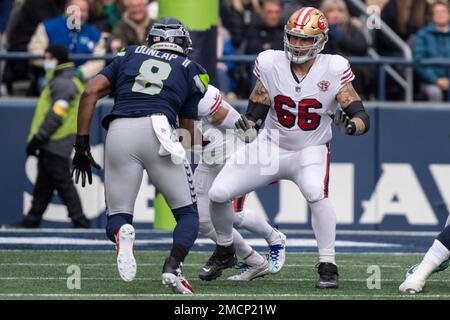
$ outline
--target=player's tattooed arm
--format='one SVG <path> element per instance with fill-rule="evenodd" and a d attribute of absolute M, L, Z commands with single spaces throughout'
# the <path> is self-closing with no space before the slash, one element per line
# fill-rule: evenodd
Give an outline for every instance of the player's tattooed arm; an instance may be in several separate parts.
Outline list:
<path fill-rule="evenodd" d="M 103 97 L 109 94 L 110 90 L 110 82 L 106 77 L 101 74 L 99 74 L 92 79 L 89 83 L 88 86 L 82 94 L 79 105 L 78 115 L 78 119 L 77 123 L 78 127 L 77 134 L 80 135 L 89 135 L 89 131 L 91 122 L 97 101 Z"/>
<path fill-rule="evenodd" d="M 257 129 L 261 126 L 265 119 L 269 111 L 271 105 L 271 101 L 270 96 L 268 91 L 260 80 L 258 79 L 252 92 L 249 98 L 249 101 L 247 111 L 245 115 L 249 122 L 249 124 Z M 245 128 L 241 125 L 242 129 Z"/>
<path fill-rule="evenodd" d="M 270 106 L 271 104 L 270 98 L 269 94 L 267 90 L 264 86 L 262 82 L 258 79 L 254 88 L 250 96 L 249 100 L 255 103 L 264 104 L 262 105 Z"/>
<path fill-rule="evenodd" d="M 369 128 L 369 119 L 367 114 L 364 110 L 363 104 L 361 99 L 356 91 L 353 86 L 351 82 L 350 82 L 343 86 L 336 96 L 336 99 L 345 113 L 349 116 L 351 121 L 355 124 L 355 131 L 351 134 L 356 135 L 361 135 L 367 132 Z"/>

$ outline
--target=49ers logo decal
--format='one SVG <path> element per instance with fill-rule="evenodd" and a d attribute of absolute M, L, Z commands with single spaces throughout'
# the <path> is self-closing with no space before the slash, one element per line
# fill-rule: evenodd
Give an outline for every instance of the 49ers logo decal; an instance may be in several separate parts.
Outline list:
<path fill-rule="evenodd" d="M 304 131 L 311 131 L 316 129 L 320 126 L 321 116 L 314 112 L 310 112 L 310 109 L 322 109 L 322 104 L 315 99 L 304 99 L 298 103 L 298 116 L 296 120 L 296 115 L 289 111 L 297 108 L 295 103 L 290 97 L 279 95 L 274 98 L 274 106 L 277 116 L 279 123 L 286 128 L 290 128 L 294 127 L 296 123 Z M 283 108 L 283 106 L 289 107 L 287 109 Z"/>
<path fill-rule="evenodd" d="M 328 26 L 326 18 L 322 15 L 321 14 L 318 20 L 318 28 L 321 30 L 325 30 Z"/>

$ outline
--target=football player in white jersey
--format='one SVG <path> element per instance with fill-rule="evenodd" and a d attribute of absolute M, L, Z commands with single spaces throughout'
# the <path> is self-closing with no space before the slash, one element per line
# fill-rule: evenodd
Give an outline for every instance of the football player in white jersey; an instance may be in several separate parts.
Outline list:
<path fill-rule="evenodd" d="M 204 235 L 215 241 L 217 240 L 216 232 L 211 221 L 210 208 L 210 200 L 208 196 L 208 192 L 215 178 L 222 168 L 226 160 L 237 148 L 242 147 L 243 143 L 234 133 L 235 123 L 240 117 L 239 113 L 223 99 L 218 89 L 209 84 L 208 90 L 200 102 L 198 108 L 198 114 L 202 121 L 199 124 L 199 130 L 202 134 L 202 158 L 194 173 L 194 182 L 197 194 L 197 203 L 199 214 L 199 231 Z M 227 279 L 232 280 L 249 281 L 267 274 L 279 272 L 284 264 L 285 258 L 285 248 L 286 236 L 274 228 L 264 219 L 251 210 L 243 210 L 243 198 L 235 200 L 236 207 L 235 224 L 265 238 L 269 246 L 269 260 L 262 256 L 250 247 L 237 230 L 233 229 L 233 242 L 236 253 L 244 262 L 241 266 L 241 272 Z M 201 270 L 199 276 L 201 280 L 212 281 L 221 275 L 223 268 L 218 268 L 212 261 L 216 260 L 223 261 L 220 257 L 213 255 L 210 260 Z M 233 267 L 236 263 L 235 255 L 231 255 L 224 263 L 229 267 Z M 229 202 L 215 205 L 229 207 L 233 205 Z"/>
<path fill-rule="evenodd" d="M 293 181 L 297 185 L 309 204 L 312 214 L 312 225 L 318 245 L 319 256 L 317 288 L 338 288 L 338 271 L 335 259 L 336 218 L 333 206 L 328 198 L 329 164 L 330 157 L 329 144 L 332 137 L 331 125 L 333 121 L 331 115 L 335 114 L 334 121 L 343 132 L 349 135 L 362 135 L 369 130 L 369 117 L 360 98 L 354 89 L 351 82 L 354 76 L 347 60 L 341 56 L 320 54 L 327 40 L 328 23 L 323 13 L 313 7 L 305 7 L 293 13 L 285 26 L 284 51 L 267 50 L 259 54 L 256 60 L 254 72 L 257 79 L 255 87 L 250 97 L 247 113 L 236 124 L 237 130 L 248 143 L 241 151 L 233 154 L 215 180 L 209 192 L 209 196 L 213 204 L 212 220 L 217 236 L 217 243 L 215 255 L 225 256 L 233 254 L 232 238 L 233 216 L 232 210 L 220 210 L 215 204 L 224 202 L 262 186 L 274 180 L 285 179 Z M 249 162 L 244 160 L 260 154 L 262 148 L 270 148 L 269 159 L 278 161 L 278 169 L 272 171 L 264 170 L 263 161 Z M 265 128 L 258 133 L 265 120 Z M 339 104 L 343 110 L 337 112 Z"/>

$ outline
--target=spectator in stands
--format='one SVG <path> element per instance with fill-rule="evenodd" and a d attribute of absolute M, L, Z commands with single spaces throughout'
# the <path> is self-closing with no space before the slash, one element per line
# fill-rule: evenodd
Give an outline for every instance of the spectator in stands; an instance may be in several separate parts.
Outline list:
<path fill-rule="evenodd" d="M 427 26 L 419 31 L 413 45 L 413 50 L 414 58 L 418 60 L 432 58 L 450 58 L 450 28 L 449 24 L 450 20 L 449 5 L 447 1 L 438 0 L 430 7 L 431 20 Z M 415 69 L 423 82 L 421 86 L 430 101 L 442 101 L 444 97 L 444 93 L 449 90 L 449 84 L 448 69 L 443 67 L 428 66 L 430 67 L 422 67 Z"/>
<path fill-rule="evenodd" d="M 384 7 L 381 13 L 381 18 L 392 30 L 398 34 L 403 41 L 410 42 L 411 38 L 418 30 L 426 25 L 427 7 L 427 0 L 390 0 Z M 376 47 L 379 54 L 386 56 L 401 56 L 402 52 L 399 47 L 392 42 L 383 32 L 377 32 L 376 41 Z"/>
<path fill-rule="evenodd" d="M 324 49 L 323 53 L 330 54 L 337 54 L 348 57 L 351 56 L 366 56 L 368 53 L 368 44 L 364 35 L 360 29 L 354 24 L 350 17 L 346 4 L 343 0 L 324 0 L 321 5 L 320 9 L 326 16 L 329 23 L 329 40 Z M 365 97 L 371 93 L 367 90 L 370 80 L 370 76 L 367 71 L 367 67 L 363 67 L 355 65 L 352 68 L 356 78 L 353 83 L 357 91 Z"/>
<path fill-rule="evenodd" d="M 0 0 L 0 44 L 4 31 L 5 33 L 6 28 L 12 8 L 12 0 Z"/>
<path fill-rule="evenodd" d="M 245 45 L 245 41 L 246 30 L 261 11 L 260 5 L 258 0 L 224 0 L 220 10 L 220 16 L 224 26 L 230 33 L 233 46 L 236 50 L 242 52 Z"/>
<path fill-rule="evenodd" d="M 87 22 L 89 11 L 89 4 L 88 0 L 70 0 L 67 5 L 68 16 L 60 16 L 43 22 L 39 24 L 28 46 L 28 52 L 31 54 L 42 55 L 46 47 L 50 44 L 59 44 L 63 45 L 72 53 L 92 54 L 102 56 L 106 53 L 104 40 L 101 36 L 100 31 Z M 88 61 L 79 61 L 75 62 L 77 75 L 82 81 L 86 81 L 97 74 L 104 66 L 104 61 L 100 60 L 92 60 Z M 35 61 L 35 65 L 42 66 L 42 61 Z M 72 10 L 70 9 L 77 6 L 80 10 Z M 77 16 L 79 11 L 79 18 Z"/>
<path fill-rule="evenodd" d="M 110 46 L 111 51 L 115 52 L 119 49 L 131 45 L 140 45 L 145 44 L 146 37 L 151 27 L 152 23 L 147 10 L 147 0 L 127 0 L 126 10 L 121 20 L 118 22 L 111 35 Z"/>
<path fill-rule="evenodd" d="M 218 89 L 224 94 L 224 98 L 229 102 L 232 103 L 236 101 L 237 97 L 233 91 L 235 88 L 235 82 L 233 74 L 235 70 L 236 65 L 232 62 L 225 62 L 217 61 L 217 73 Z M 218 58 L 229 55 L 235 54 L 235 52 L 231 42 L 231 38 L 229 32 L 222 25 L 220 20 L 218 24 L 217 35 L 217 52 Z"/>
<path fill-rule="evenodd" d="M 83 213 L 80 199 L 72 181 L 70 166 L 70 158 L 75 138 L 77 124 L 76 123 L 79 102 L 84 86 L 75 75 L 74 63 L 69 62 L 67 49 L 60 45 L 50 45 L 45 51 L 44 56 L 48 82 L 40 96 L 32 122 L 26 150 L 27 156 L 38 156 L 38 174 L 33 193 L 32 207 L 19 226 L 29 228 L 35 228 L 39 227 L 44 213 L 56 190 L 59 196 L 67 207 L 69 215 L 75 228 L 89 228 L 90 223 Z"/>
<path fill-rule="evenodd" d="M 324 0 L 285 0 L 284 3 L 285 3 L 283 17 L 283 21 L 287 21 L 288 19 L 292 14 L 294 12 L 302 7 L 311 7 L 320 8 L 323 1 Z M 345 0 L 351 16 L 360 16 L 360 12 L 349 0 Z"/>
<path fill-rule="evenodd" d="M 89 22 L 102 32 L 110 34 L 122 16 L 122 14 L 125 10 L 124 0 L 93 0 L 90 9 L 89 18 Z"/>
<path fill-rule="evenodd" d="M 248 37 L 246 49 L 246 54 L 257 54 L 268 49 L 283 50 L 284 24 L 282 20 L 283 4 L 278 0 L 265 0 L 263 4 L 261 18 L 255 19 L 247 33 Z"/>
<path fill-rule="evenodd" d="M 7 50 L 10 51 L 26 52 L 28 44 L 39 23 L 43 21 L 57 16 L 63 13 L 66 0 L 25 0 L 22 6 L 13 10 L 9 19 L 7 39 Z M 3 80 L 6 83 L 8 94 L 13 94 L 13 82 L 20 80 L 28 80 L 30 77 L 29 62 L 22 60 L 11 60 L 6 63 L 4 71 Z M 32 95 L 32 91 L 27 94 Z"/>

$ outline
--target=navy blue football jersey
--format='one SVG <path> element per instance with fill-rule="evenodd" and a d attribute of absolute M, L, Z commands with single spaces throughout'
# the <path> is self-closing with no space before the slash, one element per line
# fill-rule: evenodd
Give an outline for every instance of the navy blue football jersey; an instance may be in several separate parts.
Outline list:
<path fill-rule="evenodd" d="M 209 78 L 203 67 L 196 63 L 184 57 L 174 53 L 151 49 L 145 46 L 131 46 L 118 53 L 111 63 L 99 73 L 104 75 L 110 82 L 115 101 L 112 112 L 103 119 L 102 125 L 106 130 L 113 118 L 124 117 L 141 117 L 159 113 L 166 115 L 170 123 L 175 126 L 177 117 L 197 119 L 198 115 L 198 104 L 207 90 Z"/>

